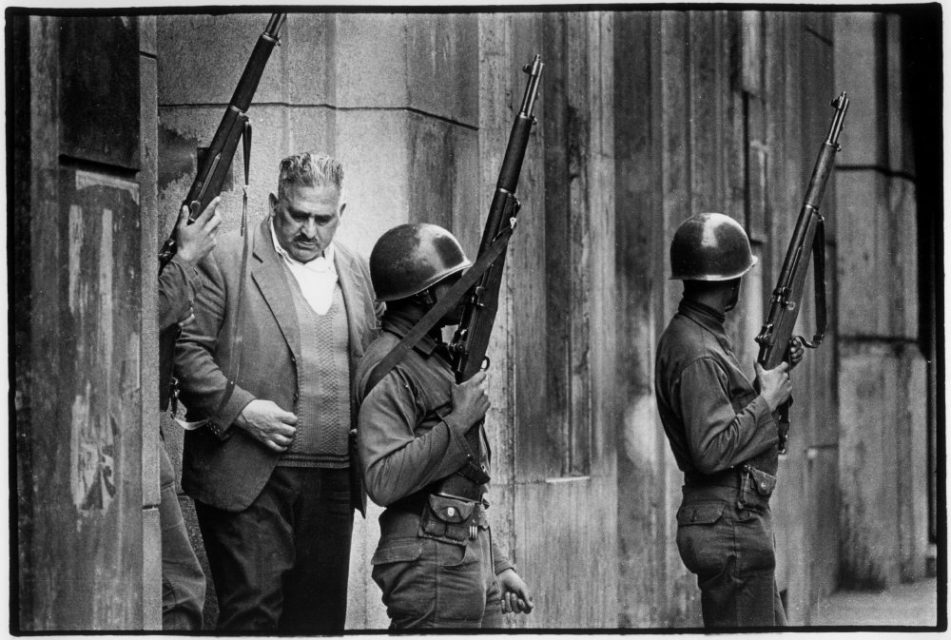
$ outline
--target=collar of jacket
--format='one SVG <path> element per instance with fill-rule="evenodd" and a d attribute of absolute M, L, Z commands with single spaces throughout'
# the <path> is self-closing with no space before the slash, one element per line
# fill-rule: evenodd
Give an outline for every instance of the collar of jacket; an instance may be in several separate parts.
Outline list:
<path fill-rule="evenodd" d="M 704 304 L 683 298 L 680 303 L 678 309 L 678 313 L 693 321 L 723 340 L 727 340 L 724 326 L 725 318 L 724 314 Z"/>
<path fill-rule="evenodd" d="M 383 318 L 382 323 L 382 329 L 396 336 L 401 339 L 413 328 L 415 322 L 400 315 L 390 313 L 386 313 Z M 432 333 L 425 335 L 418 341 L 414 347 L 415 350 L 428 357 L 433 353 L 442 342 L 434 338 Z M 439 331 L 437 328 L 432 331 Z"/>

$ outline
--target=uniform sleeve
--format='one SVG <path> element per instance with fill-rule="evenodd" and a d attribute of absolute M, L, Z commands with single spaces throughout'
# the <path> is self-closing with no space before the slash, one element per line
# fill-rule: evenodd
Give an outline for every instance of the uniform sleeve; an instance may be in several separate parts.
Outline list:
<path fill-rule="evenodd" d="M 202 281 L 196 268 L 175 255 L 172 259 L 159 273 L 158 284 L 158 292 L 159 330 L 163 331 L 177 323 L 183 323 L 191 316 L 194 303 L 202 285 Z"/>
<path fill-rule="evenodd" d="M 778 428 L 775 420 L 762 396 L 757 395 L 755 399 L 737 412 L 733 408 L 730 399 L 726 373 L 713 358 L 701 358 L 687 366 L 681 375 L 677 401 L 680 405 L 691 459 L 698 471 L 705 474 L 715 473 L 745 461 L 778 443 Z"/>
<path fill-rule="evenodd" d="M 371 390 L 360 406 L 358 421 L 358 447 L 367 493 L 379 505 L 386 506 L 421 489 L 435 481 L 450 475 L 463 465 L 468 457 L 463 446 L 462 430 L 456 425 L 451 426 L 445 421 L 439 422 L 434 428 L 420 436 L 415 435 L 415 427 L 423 417 L 419 414 L 411 386 L 398 368 L 392 371 Z"/>
<path fill-rule="evenodd" d="M 212 252 L 198 264 L 204 285 L 195 302 L 195 319 L 183 325 L 181 335 L 176 346 L 175 361 L 175 372 L 181 384 L 185 402 L 190 410 L 196 410 L 212 420 L 215 425 L 214 431 L 219 438 L 224 438 L 229 428 L 246 405 L 255 399 L 253 395 L 236 384 L 227 403 L 219 410 L 219 405 L 228 383 L 226 376 L 215 359 L 217 339 L 225 318 L 227 299 L 223 275 Z"/>
<path fill-rule="evenodd" d="M 496 543 L 494 539 L 492 541 L 492 550 L 494 570 L 495 576 L 509 569 L 517 570 L 515 565 L 510 560 L 503 550 Z"/>

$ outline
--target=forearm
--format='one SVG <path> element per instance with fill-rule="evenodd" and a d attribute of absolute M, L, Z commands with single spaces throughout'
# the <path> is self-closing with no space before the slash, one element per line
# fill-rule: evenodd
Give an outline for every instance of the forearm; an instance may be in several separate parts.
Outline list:
<path fill-rule="evenodd" d="M 161 271 L 158 278 L 158 304 L 159 330 L 161 331 L 186 320 L 192 312 L 193 306 L 197 295 L 201 288 L 201 279 L 195 267 L 181 259 L 176 255 Z"/>
<path fill-rule="evenodd" d="M 764 398 L 758 395 L 744 407 L 734 410 L 728 391 L 730 384 L 716 365 L 710 362 L 698 362 L 685 370 L 681 378 L 679 398 L 692 462 L 698 471 L 708 474 L 718 472 L 745 461 L 775 445 L 778 441 L 778 430 L 774 419 Z"/>

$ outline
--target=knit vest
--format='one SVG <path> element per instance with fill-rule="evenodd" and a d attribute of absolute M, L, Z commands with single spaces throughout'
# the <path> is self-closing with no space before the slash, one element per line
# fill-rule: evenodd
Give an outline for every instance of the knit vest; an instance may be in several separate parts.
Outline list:
<path fill-rule="evenodd" d="M 302 467 L 344 468 L 349 465 L 349 433 L 351 422 L 349 386 L 349 336 L 346 312 L 340 286 L 335 287 L 333 301 L 326 315 L 318 315 L 306 301 L 295 278 L 288 272 L 288 279 L 291 286 L 300 335 L 301 360 L 298 364 L 298 400 L 293 411 L 298 416 L 297 430 L 291 445 L 279 462 L 279 466 Z"/>

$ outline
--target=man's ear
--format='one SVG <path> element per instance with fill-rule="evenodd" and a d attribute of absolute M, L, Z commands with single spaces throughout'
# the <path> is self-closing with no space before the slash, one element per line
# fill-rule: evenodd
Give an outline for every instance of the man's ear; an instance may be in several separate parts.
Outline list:
<path fill-rule="evenodd" d="M 275 209 L 277 205 L 278 201 L 277 197 L 273 193 L 269 193 L 269 201 L 270 215 L 273 216 L 275 215 Z"/>

